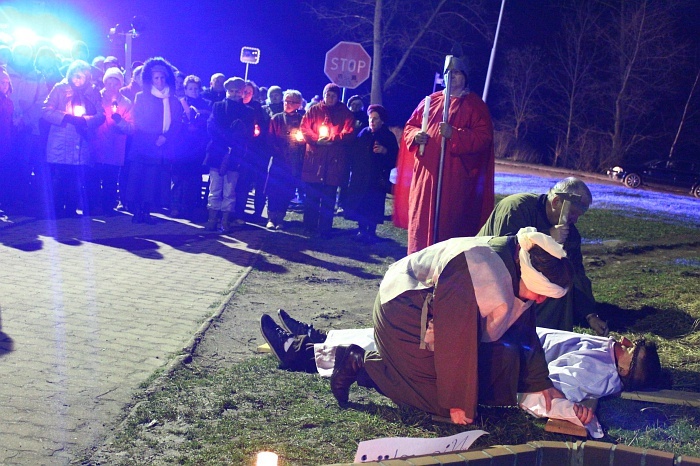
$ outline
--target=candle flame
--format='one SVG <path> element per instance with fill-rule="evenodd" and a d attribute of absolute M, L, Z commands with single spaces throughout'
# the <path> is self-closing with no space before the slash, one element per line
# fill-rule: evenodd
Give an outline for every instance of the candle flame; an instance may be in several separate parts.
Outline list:
<path fill-rule="evenodd" d="M 321 125 L 319 129 L 319 138 L 328 138 L 329 136 L 329 130 L 328 126 L 324 124 L 325 125 Z"/>
<path fill-rule="evenodd" d="M 261 131 L 260 126 L 257 124 L 255 124 L 254 131 L 254 137 L 258 137 L 260 135 Z"/>
<path fill-rule="evenodd" d="M 297 130 L 294 135 L 295 139 L 299 142 L 303 142 L 304 141 L 304 137 L 302 132 L 301 130 Z"/>
<path fill-rule="evenodd" d="M 79 117 L 85 115 L 85 108 L 82 106 L 78 105 L 73 107 L 73 115 Z"/>
<path fill-rule="evenodd" d="M 278 455 L 272 452 L 258 452 L 256 466 L 277 466 L 278 462 Z"/>

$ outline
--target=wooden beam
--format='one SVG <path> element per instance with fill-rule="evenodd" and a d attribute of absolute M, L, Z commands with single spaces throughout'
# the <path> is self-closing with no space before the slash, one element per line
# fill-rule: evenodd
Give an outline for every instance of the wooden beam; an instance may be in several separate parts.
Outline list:
<path fill-rule="evenodd" d="M 656 391 L 647 391 L 621 392 L 621 398 L 630 400 L 666 404 L 681 405 L 695 407 L 700 407 L 700 392 L 691 392 L 672 390 L 660 390 Z"/>

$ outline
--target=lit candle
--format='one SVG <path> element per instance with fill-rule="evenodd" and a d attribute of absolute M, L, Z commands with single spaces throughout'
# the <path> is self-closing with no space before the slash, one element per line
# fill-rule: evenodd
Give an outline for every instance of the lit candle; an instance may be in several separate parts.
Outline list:
<path fill-rule="evenodd" d="M 430 106 L 431 98 L 430 96 L 426 96 L 424 105 L 423 120 L 422 118 L 421 132 L 427 132 Z M 419 148 L 419 154 L 424 156 L 425 144 L 421 144 Z"/>
<path fill-rule="evenodd" d="M 278 455 L 272 452 L 258 452 L 256 466 L 277 466 L 278 462 Z"/>
<path fill-rule="evenodd" d="M 327 125 L 324 124 L 319 127 L 319 132 L 318 130 L 319 135 L 319 139 L 324 138 L 328 138 L 329 136 L 329 129 Z"/>
<path fill-rule="evenodd" d="M 85 109 L 83 106 L 77 105 L 75 106 L 73 106 L 73 115 L 77 117 L 81 117 L 81 116 L 85 115 Z"/>
<path fill-rule="evenodd" d="M 118 105 L 116 100 L 112 102 L 112 111 L 113 113 L 117 113 Z"/>
<path fill-rule="evenodd" d="M 303 142 L 304 141 L 304 137 L 302 131 L 299 129 L 297 129 L 294 134 L 294 138 L 299 142 Z"/>
<path fill-rule="evenodd" d="M 258 137 L 260 135 L 261 131 L 260 126 L 257 124 L 255 124 L 254 129 L 254 137 Z"/>

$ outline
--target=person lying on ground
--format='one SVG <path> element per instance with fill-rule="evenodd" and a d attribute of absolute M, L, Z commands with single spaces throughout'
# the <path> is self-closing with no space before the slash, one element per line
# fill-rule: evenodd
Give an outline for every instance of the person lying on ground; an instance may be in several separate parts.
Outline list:
<path fill-rule="evenodd" d="M 377 350 L 368 352 L 354 344 L 336 346 L 331 390 L 341 406 L 348 402 L 349 390 L 353 383 L 376 389 L 399 405 L 407 405 L 441 417 L 449 417 L 457 424 L 473 423 L 477 403 L 500 406 L 517 404 L 517 393 L 541 393 L 549 410 L 552 398 L 565 398 L 549 379 L 546 360 L 535 330 L 534 315 L 530 310 L 531 302 L 542 302 L 549 297 L 563 297 L 572 281 L 572 270 L 563 248 L 547 235 L 525 228 L 512 237 L 455 238 L 436 244 L 404 258 L 390 267 L 381 283 L 374 310 L 374 334 Z M 261 319 L 261 330 L 277 355 L 291 348 L 294 341 L 276 342 L 269 317 Z M 592 410 L 577 405 L 577 414 L 584 424 L 592 419 Z M 428 322 L 433 319 L 435 342 L 431 351 L 426 340 Z"/>
<path fill-rule="evenodd" d="M 549 377 L 555 387 L 563 393 L 568 400 L 576 402 L 613 395 L 626 391 L 658 388 L 663 385 L 662 370 L 655 342 L 642 339 L 632 342 L 625 336 L 616 339 L 538 327 L 536 329 L 548 365 Z M 283 326 L 279 326 L 267 313 L 261 317 L 261 330 L 272 351 L 280 363 L 280 369 L 319 374 L 323 377 L 330 377 L 334 368 L 336 347 L 343 344 L 355 344 L 367 351 L 375 351 L 374 328 L 348 329 L 333 329 L 327 333 L 311 325 L 294 319 L 285 311 L 281 309 L 277 312 Z M 434 343 L 430 341 L 433 334 L 432 326 L 430 321 L 425 337 L 429 350 Z"/>

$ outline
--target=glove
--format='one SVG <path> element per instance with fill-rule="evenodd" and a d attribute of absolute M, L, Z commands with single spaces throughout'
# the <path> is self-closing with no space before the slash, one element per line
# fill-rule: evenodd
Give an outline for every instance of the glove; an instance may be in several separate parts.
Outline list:
<path fill-rule="evenodd" d="M 69 123 L 73 125 L 78 129 L 82 129 L 87 127 L 87 123 L 85 119 L 83 117 L 73 116 L 75 115 L 66 114 L 64 117 L 63 121 L 67 123 Z"/>
<path fill-rule="evenodd" d="M 121 122 L 123 118 L 122 117 L 119 113 L 114 113 L 111 115 L 111 119 L 117 124 Z"/>

